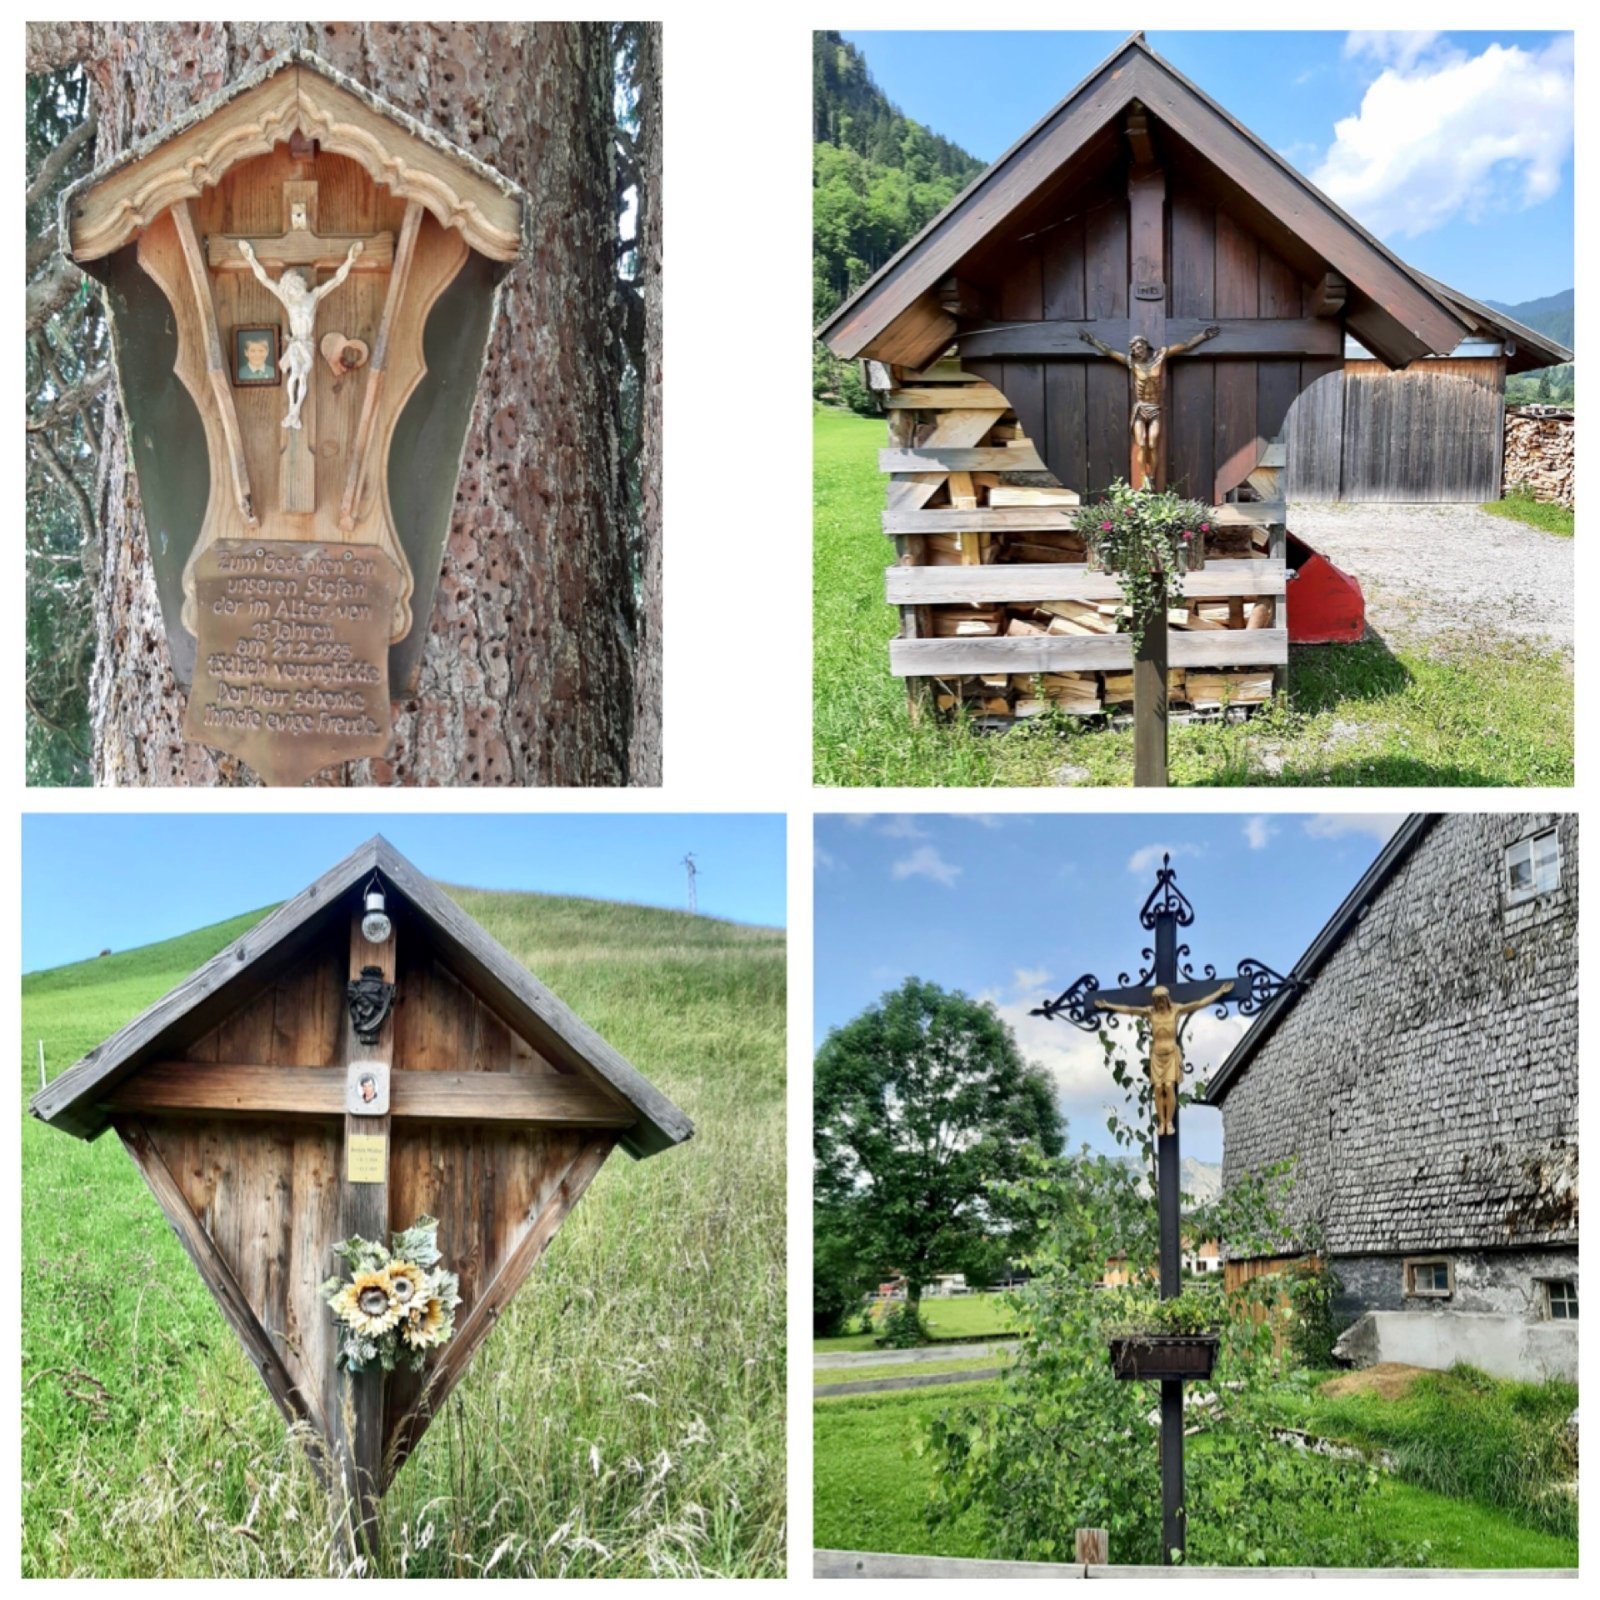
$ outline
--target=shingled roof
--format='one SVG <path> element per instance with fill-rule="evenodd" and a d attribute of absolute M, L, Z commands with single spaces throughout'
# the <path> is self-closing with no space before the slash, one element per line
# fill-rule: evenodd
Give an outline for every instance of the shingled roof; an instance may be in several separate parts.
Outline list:
<path fill-rule="evenodd" d="M 879 340 L 904 316 L 895 350 L 904 350 L 906 327 L 919 315 L 926 324 L 926 359 L 936 356 L 955 326 L 931 316 L 917 303 L 993 237 L 1039 202 L 1070 163 L 1104 145 L 1105 132 L 1137 101 L 1162 127 L 1207 164 L 1219 187 L 1266 232 L 1279 252 L 1305 270 L 1335 271 L 1349 284 L 1344 325 L 1371 353 L 1395 368 L 1427 355 L 1447 355 L 1478 328 L 1500 316 L 1408 266 L 1273 150 L 1149 47 L 1142 33 L 1135 33 L 947 207 L 823 324 L 817 335 L 838 357 L 875 356 Z M 1540 353 L 1539 365 L 1569 359 L 1571 353 L 1520 327 L 1515 337 Z"/>
<path fill-rule="evenodd" d="M 115 1086 L 196 1038 L 248 1001 L 265 982 L 285 970 L 336 918 L 348 919 L 362 887 L 376 871 L 396 903 L 420 917 L 437 956 L 474 990 L 515 1030 L 550 1058 L 597 1077 L 632 1105 L 640 1120 L 622 1132 L 619 1143 L 637 1158 L 657 1153 L 691 1137 L 692 1121 L 381 836 L 377 835 L 268 916 L 31 1098 L 28 1110 L 42 1120 L 84 1139 L 95 1139 L 110 1123 L 104 1103 Z"/>

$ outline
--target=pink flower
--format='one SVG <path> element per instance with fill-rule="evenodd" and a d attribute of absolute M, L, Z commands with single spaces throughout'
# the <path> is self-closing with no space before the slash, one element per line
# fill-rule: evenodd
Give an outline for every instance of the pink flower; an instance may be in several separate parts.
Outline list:
<path fill-rule="evenodd" d="M 1102 531 L 1108 531 L 1112 529 L 1113 525 L 1111 521 L 1106 521 L 1101 524 Z"/>
<path fill-rule="evenodd" d="M 1209 523 L 1202 523 L 1199 530 L 1203 533 L 1209 532 Z"/>
<path fill-rule="evenodd" d="M 1193 536 L 1190 531 L 1184 530 L 1181 537 L 1186 541 L 1191 541 Z"/>

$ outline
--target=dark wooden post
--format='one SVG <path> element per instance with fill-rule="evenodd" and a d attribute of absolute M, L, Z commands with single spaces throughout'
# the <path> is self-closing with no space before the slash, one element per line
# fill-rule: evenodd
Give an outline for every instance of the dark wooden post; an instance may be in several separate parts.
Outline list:
<path fill-rule="evenodd" d="M 1131 258 L 1129 296 L 1130 336 L 1143 336 L 1156 351 L 1166 343 L 1165 231 L 1164 218 L 1166 192 L 1163 170 L 1153 162 L 1154 152 L 1144 111 L 1137 107 L 1129 116 L 1128 133 L 1135 160 L 1129 175 Z M 1134 661 L 1135 786 L 1165 787 L 1168 782 L 1168 693 L 1166 587 L 1163 581 L 1153 604 L 1139 622 L 1142 640 Z M 1143 483 L 1137 446 L 1130 433 L 1130 483 L 1155 489 L 1164 485 L 1168 434 L 1163 425 L 1156 440 L 1154 481 Z"/>
<path fill-rule="evenodd" d="M 348 1500 L 355 1550 L 374 1547 L 379 1533 L 378 1504 L 384 1482 L 383 1461 L 386 1375 L 376 1369 L 358 1374 L 340 1373 L 335 1381 L 331 1425 Z M 388 1186 L 391 1116 L 356 1115 L 347 1110 L 344 1117 L 343 1166 L 341 1189 L 341 1238 L 357 1235 L 387 1243 L 390 1230 Z M 385 983 L 395 982 L 397 933 L 379 946 L 364 938 L 359 910 L 351 922 L 349 977 L 354 982 L 371 966 L 381 970 Z M 358 1036 L 353 1020 L 346 1018 L 347 1079 L 363 1064 L 393 1065 L 393 1011 L 384 1021 L 376 1043 L 366 1043 Z"/>

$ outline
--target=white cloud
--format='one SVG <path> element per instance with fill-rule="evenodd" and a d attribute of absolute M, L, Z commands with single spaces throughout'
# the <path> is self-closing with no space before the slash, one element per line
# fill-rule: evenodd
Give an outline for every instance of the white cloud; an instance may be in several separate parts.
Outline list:
<path fill-rule="evenodd" d="M 991 830 L 1001 828 L 1007 819 L 1001 815 L 988 813 L 964 812 L 950 813 L 954 817 Z"/>
<path fill-rule="evenodd" d="M 1442 35 L 1436 31 L 1394 31 L 1351 31 L 1346 38 L 1342 52 L 1347 59 L 1369 57 L 1404 71 L 1415 64 L 1418 59 L 1429 52 Z"/>
<path fill-rule="evenodd" d="M 1462 217 L 1474 223 L 1528 208 L 1550 198 L 1559 188 L 1563 168 L 1572 152 L 1574 88 L 1572 38 L 1566 34 L 1537 51 L 1491 43 L 1476 57 L 1451 48 L 1428 35 L 1377 36 L 1389 42 L 1377 47 L 1353 34 L 1345 54 L 1377 58 L 1383 65 L 1354 116 L 1341 119 L 1313 181 L 1380 236 L 1416 237 Z"/>
<path fill-rule="evenodd" d="M 838 865 L 836 857 L 819 843 L 814 843 L 813 853 L 815 866 L 824 869 L 832 869 Z"/>
<path fill-rule="evenodd" d="M 1015 969 L 1013 976 L 1013 985 L 1018 994 L 1041 990 L 1051 983 L 1050 973 L 1045 969 Z"/>
<path fill-rule="evenodd" d="M 1260 850 L 1265 848 L 1270 840 L 1278 831 L 1265 816 L 1254 816 L 1246 819 L 1243 825 L 1243 831 L 1249 847 L 1253 850 Z"/>
<path fill-rule="evenodd" d="M 1304 824 L 1306 834 L 1313 838 L 1332 840 L 1357 834 L 1366 834 L 1385 843 L 1406 819 L 1406 814 L 1362 813 L 1315 814 L 1307 818 Z"/>
<path fill-rule="evenodd" d="M 1132 874 L 1141 876 L 1158 868 L 1164 856 L 1169 855 L 1175 859 L 1185 855 L 1198 855 L 1199 851 L 1193 845 L 1153 843 L 1140 848 L 1129 857 L 1126 869 Z"/>
<path fill-rule="evenodd" d="M 920 825 L 916 817 L 902 814 L 887 818 L 877 831 L 885 837 L 911 840 L 929 837 L 928 831 Z"/>
<path fill-rule="evenodd" d="M 864 828 L 873 818 L 873 814 L 842 814 L 841 819 L 847 826 L 856 829 Z"/>
<path fill-rule="evenodd" d="M 913 851 L 911 855 L 892 864 L 892 875 L 897 881 L 916 876 L 927 877 L 947 887 L 953 886 L 956 878 L 960 875 L 962 868 L 945 860 L 933 846 L 925 845 Z"/>

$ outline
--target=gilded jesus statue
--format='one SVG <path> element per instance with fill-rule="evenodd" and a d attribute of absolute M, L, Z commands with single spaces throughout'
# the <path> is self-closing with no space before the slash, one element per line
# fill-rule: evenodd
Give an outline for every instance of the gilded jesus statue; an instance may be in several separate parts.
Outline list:
<path fill-rule="evenodd" d="M 301 430 L 301 411 L 307 391 L 307 382 L 315 360 L 313 344 L 316 312 L 321 301 L 344 283 L 364 247 L 361 240 L 353 241 L 344 262 L 328 282 L 314 289 L 304 272 L 298 269 L 288 270 L 275 282 L 258 263 L 249 240 L 240 240 L 239 248 L 256 278 L 284 307 L 289 319 L 289 340 L 282 360 L 288 407 L 282 426 L 288 429 Z"/>
<path fill-rule="evenodd" d="M 1126 355 L 1105 344 L 1086 330 L 1080 330 L 1079 338 L 1106 357 L 1128 368 L 1132 377 L 1133 399 L 1130 428 L 1144 486 L 1155 488 L 1156 463 L 1161 429 L 1165 364 L 1168 358 L 1188 353 L 1221 332 L 1220 326 L 1211 325 L 1189 340 L 1156 350 L 1143 335 L 1134 335 Z"/>
<path fill-rule="evenodd" d="M 1155 1100 L 1158 1136 L 1175 1132 L 1174 1116 L 1177 1108 L 1177 1094 L 1184 1068 L 1182 1050 L 1177 1035 L 1178 1023 L 1182 1016 L 1205 1008 L 1231 992 L 1234 980 L 1227 980 L 1210 994 L 1186 1004 L 1175 1004 L 1164 984 L 1151 989 L 1151 1003 L 1143 1008 L 1095 1000 L 1096 1009 L 1143 1018 L 1150 1027 L 1150 1073 Z"/>

